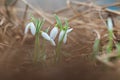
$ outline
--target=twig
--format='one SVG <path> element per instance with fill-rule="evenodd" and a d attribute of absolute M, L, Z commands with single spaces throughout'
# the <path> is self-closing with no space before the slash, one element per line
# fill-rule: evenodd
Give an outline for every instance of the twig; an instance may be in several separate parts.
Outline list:
<path fill-rule="evenodd" d="M 25 23 L 26 18 L 28 9 L 28 5 L 26 5 L 26 6 L 23 17 L 23 22 L 22 20 L 23 24 L 22 24 L 24 27 Z"/>
<path fill-rule="evenodd" d="M 120 15 L 120 12 L 118 11 L 113 10 L 109 9 L 105 8 L 107 9 L 103 9 L 106 11 L 114 14 Z"/>
<path fill-rule="evenodd" d="M 105 60 L 108 58 L 112 57 L 116 57 L 118 55 L 113 54 L 105 55 L 105 54 L 101 56 L 96 56 L 96 59 L 104 64 L 105 64 L 110 67 L 113 68 L 115 68 L 115 66 L 112 62 Z"/>
<path fill-rule="evenodd" d="M 40 11 L 34 7 L 25 0 L 22 0 L 25 4 L 29 6 L 29 8 L 31 8 L 33 10 L 46 20 L 48 23 L 53 24 L 53 22 L 43 14 L 46 12 L 43 12 L 40 8 Z"/>
<path fill-rule="evenodd" d="M 69 10 L 69 9 L 70 8 L 66 7 L 64 8 L 63 8 L 54 12 L 56 14 L 62 13 L 63 12 Z"/>
<path fill-rule="evenodd" d="M 14 1 L 9 4 L 9 5 L 13 7 L 17 2 L 19 0 L 11 0 Z"/>
<path fill-rule="evenodd" d="M 84 15 L 90 11 L 91 10 L 86 10 L 88 11 L 85 11 L 80 14 L 78 14 L 69 19 L 68 18 L 68 22 L 70 22 L 79 17 L 83 15 L 84 13 Z M 64 24 L 64 23 L 63 22 L 63 24 Z"/>
<path fill-rule="evenodd" d="M 108 4 L 107 6 L 107 4 L 104 6 L 102 6 L 102 9 L 112 6 L 120 6 L 120 3 L 116 3 L 112 4 Z"/>
<path fill-rule="evenodd" d="M 95 32 L 97 36 L 97 39 L 101 40 L 100 39 L 100 33 L 96 30 L 94 28 L 93 32 Z"/>
<path fill-rule="evenodd" d="M 103 19 L 101 11 L 103 10 L 99 9 L 98 14 L 99 12 L 99 16 L 102 21 L 105 25 L 107 28 L 107 25 L 104 19 Z"/>
<path fill-rule="evenodd" d="M 2 43 L 0 43 L 0 45 L 10 47 L 9 45 Z"/>
<path fill-rule="evenodd" d="M 69 9 L 73 10 L 73 11 L 77 16 L 79 14 L 77 10 L 75 10 L 71 4 L 71 1 L 69 0 L 67 0 L 67 4 L 68 8 L 71 8 Z"/>

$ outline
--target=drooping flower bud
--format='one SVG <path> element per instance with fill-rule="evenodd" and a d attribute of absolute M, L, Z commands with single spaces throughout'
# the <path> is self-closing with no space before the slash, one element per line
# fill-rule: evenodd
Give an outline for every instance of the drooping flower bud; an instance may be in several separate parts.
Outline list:
<path fill-rule="evenodd" d="M 42 31 L 41 34 L 43 38 L 49 41 L 51 40 L 50 36 L 46 33 Z"/>
<path fill-rule="evenodd" d="M 29 22 L 25 28 L 25 32 L 23 33 L 27 34 L 29 30 L 29 28 L 33 36 L 34 34 L 35 36 L 36 31 L 36 28 L 33 22 L 30 22 L 30 24 Z"/>
<path fill-rule="evenodd" d="M 111 18 L 109 17 L 108 16 L 107 22 L 107 26 L 109 30 L 113 30 L 113 23 Z"/>
<path fill-rule="evenodd" d="M 54 27 L 51 31 L 50 34 L 50 36 L 54 41 L 58 33 L 58 27 Z"/>

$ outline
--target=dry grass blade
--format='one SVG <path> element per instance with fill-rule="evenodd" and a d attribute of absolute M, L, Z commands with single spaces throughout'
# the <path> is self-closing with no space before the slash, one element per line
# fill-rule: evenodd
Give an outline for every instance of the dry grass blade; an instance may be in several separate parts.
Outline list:
<path fill-rule="evenodd" d="M 25 4 L 29 6 L 29 8 L 31 8 L 33 10 L 46 20 L 48 23 L 53 24 L 53 22 L 47 17 L 46 16 L 44 13 L 46 12 L 42 11 L 42 9 L 39 10 L 34 7 L 25 0 L 22 0 Z"/>
<path fill-rule="evenodd" d="M 63 8 L 54 12 L 54 13 L 58 14 L 68 10 L 70 9 L 68 7 L 64 7 L 66 8 Z"/>
<path fill-rule="evenodd" d="M 93 32 L 96 33 L 97 37 L 97 39 L 101 40 L 100 39 L 100 33 L 96 30 L 94 28 Z"/>
<path fill-rule="evenodd" d="M 79 6 L 84 6 L 97 8 L 101 8 L 101 7 L 92 3 L 88 3 L 76 1 L 72 1 L 70 2 Z"/>
<path fill-rule="evenodd" d="M 110 67 L 113 68 L 115 68 L 115 65 L 114 64 L 110 62 L 105 60 L 107 58 L 105 57 L 109 57 L 105 55 L 102 55 L 102 57 L 100 56 L 96 56 L 96 59 L 104 64 L 105 64 Z"/>
<path fill-rule="evenodd" d="M 70 0 L 67 0 L 67 4 L 68 8 L 71 8 L 69 9 L 73 10 L 73 11 L 77 16 L 79 14 L 77 10 L 74 9 L 72 5 Z"/>
<path fill-rule="evenodd" d="M 11 47 L 9 45 L 2 43 L 0 43 L 1 46 Z"/>
<path fill-rule="evenodd" d="M 103 9 L 106 11 L 110 13 L 117 14 L 115 15 L 120 15 L 120 12 L 118 11 L 113 10 L 109 9 L 105 8 L 107 9 Z"/>
<path fill-rule="evenodd" d="M 110 4 L 103 6 L 102 5 L 102 9 L 112 6 L 120 6 L 120 3 L 113 3 L 115 4 Z"/>

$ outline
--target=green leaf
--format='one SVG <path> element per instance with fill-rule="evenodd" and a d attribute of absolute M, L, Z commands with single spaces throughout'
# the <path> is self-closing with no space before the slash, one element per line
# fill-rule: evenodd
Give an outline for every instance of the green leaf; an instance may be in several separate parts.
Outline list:
<path fill-rule="evenodd" d="M 120 43 L 118 43 L 117 45 L 116 43 L 117 52 L 120 58 Z"/>
<path fill-rule="evenodd" d="M 68 22 L 69 21 L 65 20 L 65 26 L 64 27 L 66 32 L 68 30 L 69 26 Z"/>
<path fill-rule="evenodd" d="M 93 46 L 93 55 L 96 56 L 99 52 L 100 43 L 100 39 L 96 39 Z"/>
<path fill-rule="evenodd" d="M 62 23 L 58 16 L 56 14 L 55 17 L 57 22 L 57 26 L 60 27 L 61 31 L 62 29 Z"/>
<path fill-rule="evenodd" d="M 107 47 L 107 53 L 111 53 L 112 52 L 113 42 L 113 31 L 112 30 L 108 30 L 108 32 L 109 36 L 108 34 L 109 41 Z"/>
<path fill-rule="evenodd" d="M 37 24 L 36 28 L 36 32 L 38 32 L 39 33 L 41 29 L 43 24 L 44 24 L 44 20 L 40 21 L 41 20 L 36 20 L 36 24 Z"/>

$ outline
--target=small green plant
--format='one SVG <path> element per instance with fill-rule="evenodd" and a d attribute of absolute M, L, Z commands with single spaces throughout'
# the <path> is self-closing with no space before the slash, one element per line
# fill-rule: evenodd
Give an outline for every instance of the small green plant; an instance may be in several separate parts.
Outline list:
<path fill-rule="evenodd" d="M 63 26 L 61 21 L 60 20 L 58 16 L 54 16 L 56 17 L 56 21 L 57 23 L 54 28 L 50 31 L 50 35 L 48 35 L 49 29 L 49 28 L 45 30 L 47 31 L 42 31 L 42 26 L 44 22 L 44 20 L 40 21 L 39 19 L 35 19 L 33 16 L 30 23 L 28 23 L 25 29 L 25 35 L 26 33 L 27 35 L 29 28 L 33 36 L 35 36 L 35 44 L 34 53 L 33 60 L 34 62 L 38 62 L 39 60 L 39 58 L 43 60 L 47 59 L 46 58 L 46 54 L 45 49 L 46 51 L 45 44 L 46 46 L 45 40 L 49 41 L 53 46 L 57 46 L 55 48 L 55 62 L 58 62 L 60 58 L 61 53 L 61 49 L 62 43 L 66 43 L 67 39 L 68 32 L 69 33 L 74 29 L 70 28 L 69 27 L 67 20 L 65 21 L 65 25 Z M 41 35 L 44 39 L 42 43 L 42 47 L 40 47 L 40 37 Z M 59 33 L 58 39 L 58 43 L 56 45 L 55 41 L 54 41 L 58 34 Z M 59 32 L 60 30 L 60 34 Z"/>
<path fill-rule="evenodd" d="M 39 58 L 39 54 L 40 54 L 40 39 L 39 40 L 40 32 L 44 21 L 43 20 L 41 21 L 37 19 L 33 19 L 34 24 L 35 23 L 35 26 L 36 26 L 36 34 L 35 34 L 35 49 L 34 49 L 34 57 L 33 57 L 33 60 L 34 62 L 37 62 Z M 36 22 L 36 23 L 35 22 Z"/>
<path fill-rule="evenodd" d="M 58 42 L 55 50 L 55 62 L 59 62 L 61 55 L 61 51 L 62 43 L 64 43 L 65 44 L 67 40 L 67 37 L 68 33 L 69 33 L 74 29 L 70 28 L 69 27 L 67 19 L 65 22 L 65 25 L 62 25 L 62 23 L 57 15 L 56 17 L 55 15 L 57 23 L 56 25 L 58 29 L 59 28 L 60 29 L 60 33 L 58 38 Z M 56 31 L 56 35 L 58 32 L 59 31 Z"/>
<path fill-rule="evenodd" d="M 41 50 L 40 47 L 40 38 L 38 37 L 42 36 L 45 40 L 51 41 L 49 42 L 53 43 L 51 44 L 55 46 L 55 43 L 53 39 L 51 39 L 47 33 L 48 31 L 45 32 L 41 30 L 42 26 L 44 22 L 44 20 L 40 21 L 39 19 L 34 19 L 36 18 L 32 17 L 31 22 L 27 24 L 26 28 L 25 29 L 25 35 L 26 33 L 27 35 L 29 28 L 33 36 L 35 36 L 35 45 L 33 59 L 34 62 L 38 62 L 39 60 L 40 54 L 44 55 L 45 56 L 44 52 L 45 54 L 45 49 L 44 51 L 45 47 L 44 49 L 44 43 Z M 35 24 L 35 25 L 34 26 L 34 24 Z"/>
<path fill-rule="evenodd" d="M 94 56 L 98 55 L 99 51 L 100 43 L 100 37 L 99 33 L 95 30 L 94 31 L 97 35 L 97 37 L 94 42 L 93 49 L 93 56 Z"/>
<path fill-rule="evenodd" d="M 58 39 L 58 43 L 56 45 L 56 42 L 54 46 L 56 46 L 55 49 L 54 53 L 55 51 L 55 61 L 56 63 L 59 62 L 61 54 L 62 54 L 61 50 L 62 44 L 63 42 L 65 44 L 67 41 L 67 37 L 68 33 L 69 33 L 74 29 L 70 28 L 69 27 L 67 20 L 65 21 L 65 25 L 62 25 L 62 23 L 58 16 L 56 14 L 55 16 L 57 24 L 56 22 L 56 24 L 50 32 L 50 37 L 52 40 L 56 40 L 55 39 L 59 33 Z M 60 34 L 59 32 L 60 30 Z"/>
<path fill-rule="evenodd" d="M 107 53 L 111 53 L 112 52 L 113 42 L 113 26 L 112 19 L 110 17 L 107 19 L 108 29 L 108 37 L 109 41 L 107 47 Z"/>

